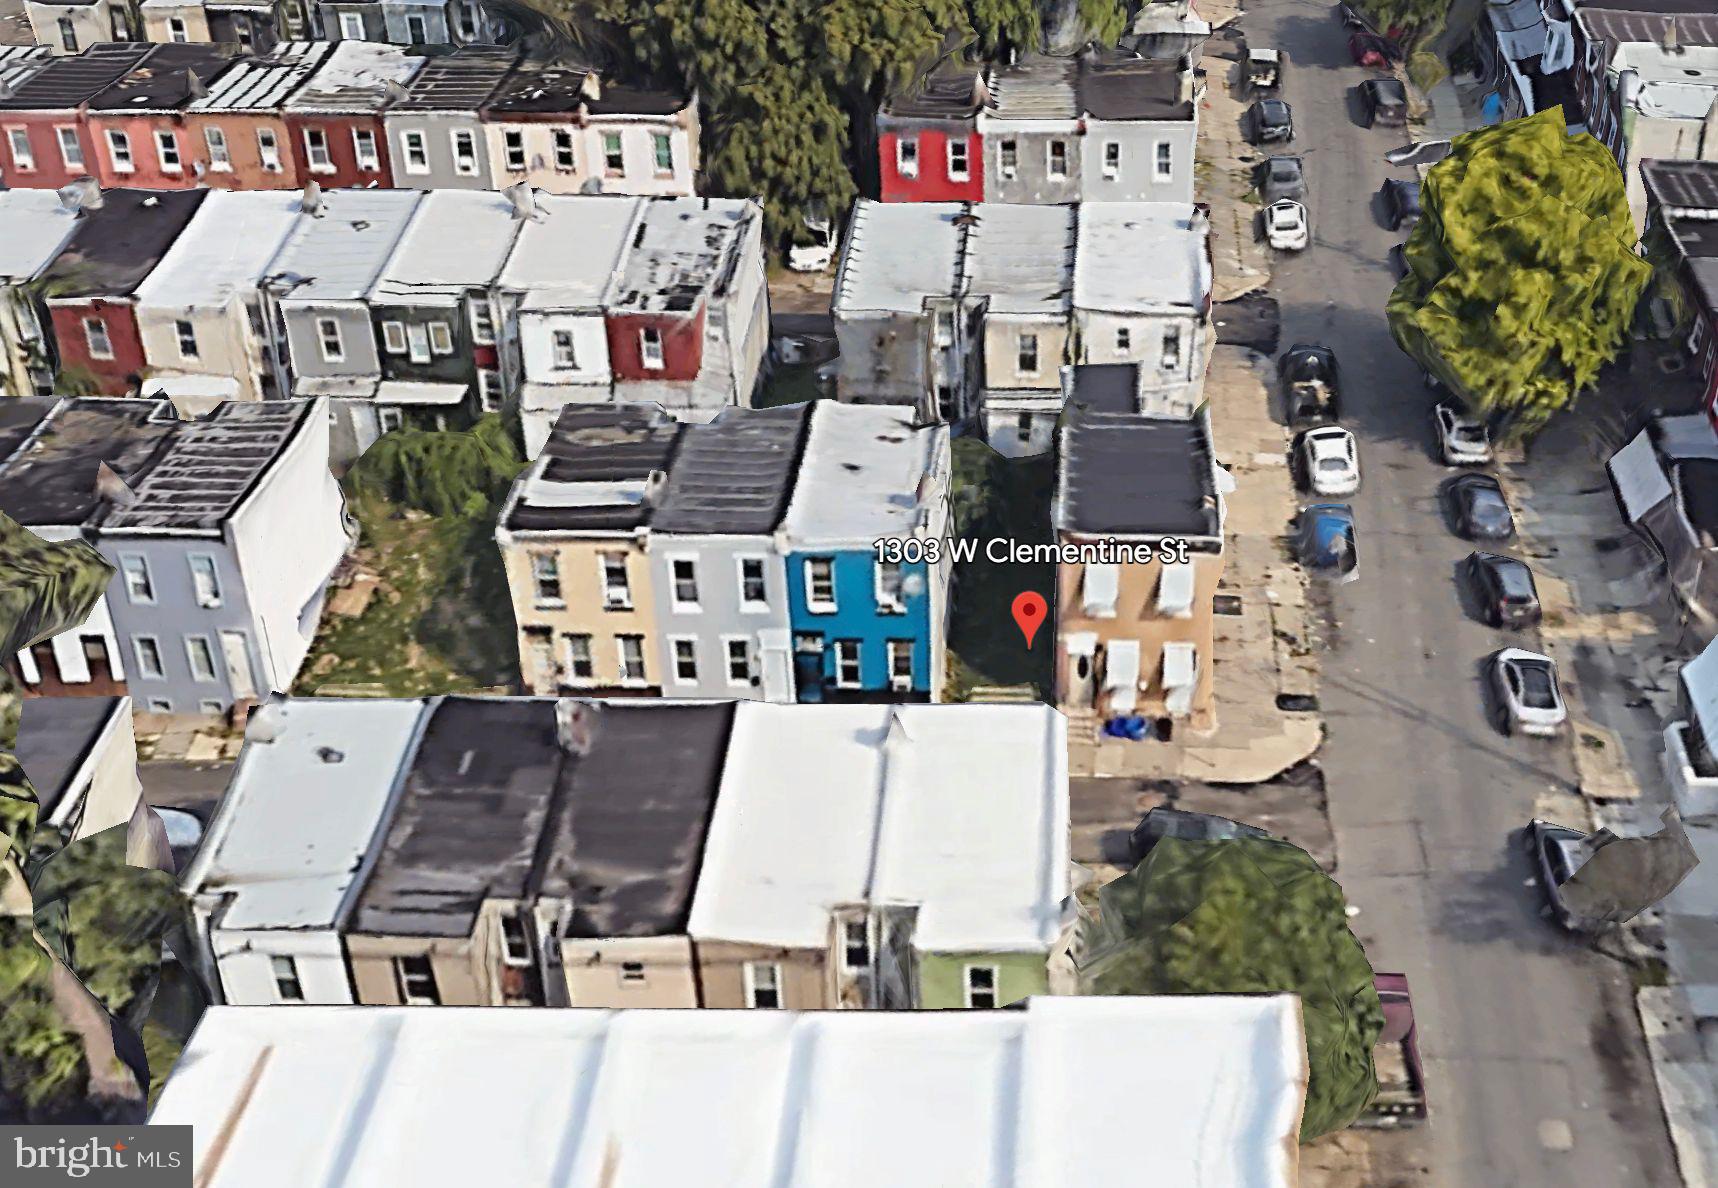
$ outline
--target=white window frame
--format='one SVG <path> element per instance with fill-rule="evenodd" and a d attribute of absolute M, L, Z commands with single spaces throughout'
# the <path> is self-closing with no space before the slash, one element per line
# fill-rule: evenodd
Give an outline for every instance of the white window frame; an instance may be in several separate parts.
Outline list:
<path fill-rule="evenodd" d="M 343 334 L 339 321 L 334 318 L 320 317 L 315 319 L 315 330 L 321 355 L 324 362 L 336 363 L 345 361 Z"/>
<path fill-rule="evenodd" d="M 175 339 L 179 355 L 182 360 L 200 360 L 200 352 L 196 337 L 195 323 L 186 317 L 174 320 Z"/>
<path fill-rule="evenodd" d="M 279 140 L 276 132 L 273 128 L 263 127 L 256 130 L 259 158 L 266 172 L 283 172 L 284 168 L 280 154 Z"/>
<path fill-rule="evenodd" d="M 641 633 L 619 633 L 615 637 L 617 659 L 618 663 L 619 683 L 624 686 L 642 686 L 648 684 L 648 668 L 645 650 L 645 636 Z M 629 675 L 629 667 L 628 646 L 629 642 L 637 645 L 638 676 Z"/>
<path fill-rule="evenodd" d="M 1166 183 L 1172 181 L 1174 176 L 1173 143 L 1166 140 L 1154 141 L 1153 158 L 1153 174 L 1155 182 Z"/>
<path fill-rule="evenodd" d="M 864 972 L 870 969 L 874 955 L 874 946 L 870 917 L 842 918 L 839 940 L 841 967 L 845 972 L 852 973 Z M 863 945 L 866 959 L 858 964 L 849 960 L 849 950 L 855 946 L 850 938 L 855 926 L 863 933 Z"/>
<path fill-rule="evenodd" d="M 454 353 L 454 344 L 450 324 L 445 321 L 428 322 L 429 345 L 432 354 L 446 356 Z"/>
<path fill-rule="evenodd" d="M 170 714 L 174 712 L 172 699 L 156 697 L 147 699 L 148 712 L 166 714 Z"/>
<path fill-rule="evenodd" d="M 501 957 L 503 965 L 519 968 L 532 966 L 532 945 L 527 915 L 520 910 L 503 908 L 497 915 L 497 926 L 501 941 Z M 517 926 L 521 952 L 515 952 L 507 927 L 509 920 Z"/>
<path fill-rule="evenodd" d="M 912 689 L 915 675 L 913 662 L 914 640 L 890 639 L 886 641 L 886 658 L 887 676 L 892 690 L 900 683 L 900 691 Z M 905 660 L 905 672 L 900 671 L 902 665 L 898 662 L 903 656 Z"/>
<path fill-rule="evenodd" d="M 1118 353 L 1124 354 L 1131 351 L 1131 328 L 1127 326 L 1119 326 L 1115 332 L 1115 348 Z"/>
<path fill-rule="evenodd" d="M 562 635 L 565 672 L 569 683 L 592 683 L 596 679 L 594 644 L 592 634 L 581 632 L 569 632 Z M 582 641 L 583 661 L 587 671 L 581 674 L 577 671 L 579 658 L 576 648 L 577 641 Z"/>
<path fill-rule="evenodd" d="M 752 555 L 738 555 L 735 559 L 735 570 L 740 609 L 744 613 L 765 613 L 770 609 L 768 584 L 767 558 L 759 553 Z M 750 599 L 747 594 L 746 566 L 754 563 L 758 570 L 758 579 L 763 591 L 763 599 Z"/>
<path fill-rule="evenodd" d="M 55 127 L 56 140 L 64 167 L 68 170 L 81 170 L 85 168 L 85 160 L 81 142 L 78 137 L 77 127 L 60 125 Z"/>
<path fill-rule="evenodd" d="M 270 954 L 270 970 L 275 989 L 275 996 L 278 1003 L 301 1003 L 306 1001 L 302 978 L 297 967 L 295 956 L 287 954 Z M 298 991 L 294 994 L 287 993 L 285 988 L 289 981 Z"/>
<path fill-rule="evenodd" d="M 184 648 L 192 680 L 201 683 L 215 683 L 219 678 L 219 672 L 216 663 L 214 648 L 208 636 L 199 634 L 189 634 L 184 637 Z M 201 644 L 207 661 L 206 669 L 199 665 L 196 644 Z"/>
<path fill-rule="evenodd" d="M 782 991 L 782 965 L 777 962 L 745 962 L 743 968 L 743 981 L 745 1000 L 748 1009 L 784 1009 L 785 1001 Z M 758 972 L 766 969 L 770 971 L 767 992 L 774 994 L 775 1002 L 762 1004 L 757 1001 L 760 988 Z"/>
<path fill-rule="evenodd" d="M 331 146 L 326 130 L 318 127 L 305 127 L 302 134 L 306 155 L 307 168 L 311 173 L 332 174 L 337 170 L 332 159 Z"/>
<path fill-rule="evenodd" d="M 754 664 L 751 639 L 742 635 L 722 635 L 724 673 L 729 687 L 742 689 L 751 687 L 754 676 Z M 736 672 L 736 660 L 743 661 L 743 673 Z"/>
<path fill-rule="evenodd" d="M 1017 373 L 1026 376 L 1035 376 L 1041 374 L 1042 364 L 1042 353 L 1039 335 L 1035 332 L 1022 332 L 1017 335 L 1016 345 L 1017 349 Z"/>
<path fill-rule="evenodd" d="M 155 130 L 154 136 L 159 168 L 164 173 L 175 174 L 182 173 L 184 168 L 183 157 L 176 133 L 170 130 Z"/>
<path fill-rule="evenodd" d="M 472 177 L 479 175 L 476 134 L 468 129 L 450 129 L 449 140 L 453 163 L 453 170 L 456 175 Z M 462 145 L 468 146 L 470 152 L 462 152 Z"/>
<path fill-rule="evenodd" d="M 14 126 L 6 129 L 8 144 L 14 167 L 20 172 L 34 172 L 36 167 L 27 128 Z"/>
<path fill-rule="evenodd" d="M 389 320 L 382 323 L 384 351 L 391 354 L 403 354 L 407 350 L 405 327 L 403 322 L 396 320 Z"/>
<path fill-rule="evenodd" d="M 104 318 L 97 316 L 87 316 L 82 319 L 86 348 L 91 359 L 112 360 L 114 356 L 111 335 Z"/>
<path fill-rule="evenodd" d="M 156 601 L 152 572 L 151 574 L 146 556 L 134 553 L 121 553 L 120 558 L 122 575 L 129 603 L 133 605 L 154 605 Z M 141 575 L 141 584 L 133 579 Z M 137 567 L 131 566 L 134 561 Z"/>
<path fill-rule="evenodd" d="M 1052 139 L 1046 142 L 1046 177 L 1052 180 L 1065 180 L 1068 176 L 1068 150 L 1066 140 Z M 1058 170 L 1056 163 L 1058 149 L 1060 149 L 1061 164 Z"/>
<path fill-rule="evenodd" d="M 1116 180 L 1120 177 L 1121 169 L 1121 157 L 1122 147 L 1119 141 L 1107 140 L 1102 143 L 1102 152 L 1101 175 L 1106 180 Z"/>
<path fill-rule="evenodd" d="M 79 52 L 75 22 L 69 17 L 61 16 L 56 23 L 62 47 L 66 52 L 74 54 Z"/>
<path fill-rule="evenodd" d="M 994 1009 L 1000 1006 L 1000 972 L 998 966 L 969 964 L 964 966 L 962 982 L 965 1005 L 967 1009 Z M 975 971 L 985 971 L 989 973 L 991 982 L 989 989 L 981 993 L 988 993 L 992 1001 L 982 1007 L 974 1005 L 974 987 L 972 983 L 972 976 Z"/>
<path fill-rule="evenodd" d="M 414 1006 L 440 1006 L 442 1001 L 438 980 L 435 974 L 433 959 L 427 954 L 399 954 L 391 958 L 396 984 L 402 1003 Z M 426 973 L 414 976 L 428 977 L 430 996 L 414 995 L 410 988 L 410 980 L 403 964 L 410 960 L 423 961 Z"/>
<path fill-rule="evenodd" d="M 378 141 L 374 129 L 354 128 L 351 132 L 355 162 L 358 169 L 365 172 L 379 172 L 381 168 Z"/>
<path fill-rule="evenodd" d="M 168 42 L 183 44 L 189 42 L 189 33 L 187 24 L 183 18 L 175 17 L 169 17 L 167 20 Z"/>
<path fill-rule="evenodd" d="M 896 167 L 898 175 L 904 178 L 917 178 L 919 170 L 919 150 L 918 137 L 901 135 L 896 139 Z"/>
<path fill-rule="evenodd" d="M 672 610 L 676 613 L 702 613 L 700 581 L 697 556 L 693 554 L 671 554 L 666 556 L 669 581 L 669 592 Z M 689 566 L 692 599 L 682 599 L 679 588 L 681 580 L 678 570 L 681 565 Z"/>
<path fill-rule="evenodd" d="M 111 166 L 114 172 L 127 174 L 135 172 L 136 167 L 131 148 L 129 136 L 125 131 L 116 129 L 106 129 L 105 136 L 108 148 Z"/>
<path fill-rule="evenodd" d="M 469 302 L 468 324 L 474 345 L 487 346 L 495 345 L 496 339 L 493 312 L 487 296 L 481 294 Z"/>
<path fill-rule="evenodd" d="M 212 172 L 233 172 L 230 150 L 224 128 L 213 124 L 204 127 L 204 138 L 209 160 L 208 167 Z"/>
<path fill-rule="evenodd" d="M 341 39 L 366 40 L 366 35 L 362 15 L 358 13 L 339 13 L 339 33 Z"/>
<path fill-rule="evenodd" d="M 527 154 L 523 129 L 504 129 L 502 134 L 505 166 L 509 173 L 520 173 L 527 172 Z"/>
<path fill-rule="evenodd" d="M 564 371 L 576 370 L 579 366 L 576 339 L 574 331 L 557 329 L 551 331 L 551 362 L 553 370 Z"/>
<path fill-rule="evenodd" d="M 1005 138 L 998 142 L 998 176 L 1004 180 L 1014 180 L 1018 174 L 1018 141 L 1014 138 Z"/>
<path fill-rule="evenodd" d="M 831 642 L 835 687 L 841 689 L 863 689 L 863 652 L 862 641 L 857 639 L 836 639 Z M 843 673 L 844 665 L 850 660 L 855 674 L 852 680 L 845 679 Z M 845 654 L 848 649 L 852 650 L 850 655 Z"/>
<path fill-rule="evenodd" d="M 403 173 L 415 175 L 426 175 L 431 172 L 427 147 L 427 136 L 424 130 L 402 130 L 400 137 L 401 165 Z"/>
<path fill-rule="evenodd" d="M 504 400 L 504 396 L 499 370 L 479 367 L 476 371 L 477 389 L 480 408 L 483 412 L 494 412 L 500 408 Z"/>
<path fill-rule="evenodd" d="M 815 557 L 805 559 L 803 572 L 806 606 L 810 614 L 833 614 L 838 612 L 838 594 L 833 557 Z M 817 593 L 818 582 L 816 576 L 820 567 L 827 567 L 828 598 L 820 598 Z"/>
<path fill-rule="evenodd" d="M 675 159 L 673 139 L 669 133 L 656 132 L 651 134 L 651 159 L 655 176 L 659 178 L 669 178 L 675 176 Z M 663 164 L 662 159 L 665 154 L 667 158 L 667 165 Z"/>
<path fill-rule="evenodd" d="M 160 646 L 159 637 L 152 634 L 139 634 L 132 637 L 133 651 L 136 662 L 136 679 L 165 680 L 165 658 Z M 153 655 L 153 664 L 147 657 Z M 150 651 L 146 653 L 145 644 Z"/>
<path fill-rule="evenodd" d="M 903 562 L 890 562 L 873 559 L 873 572 L 875 604 L 880 614 L 904 614 L 906 609 L 905 581 L 907 577 Z M 899 595 L 890 594 L 887 590 L 884 579 L 885 573 L 892 570 L 898 579 Z"/>
<path fill-rule="evenodd" d="M 627 554 L 623 552 L 604 551 L 597 554 L 599 582 L 603 592 L 604 608 L 611 610 L 632 610 L 633 603 Z M 618 563 L 621 580 L 618 585 L 611 581 L 610 562 Z"/>
<path fill-rule="evenodd" d="M 970 143 L 964 139 L 951 136 L 946 143 L 946 161 L 947 175 L 950 181 L 964 182 L 969 181 L 971 176 L 971 162 Z"/>
<path fill-rule="evenodd" d="M 558 552 L 551 550 L 530 550 L 529 555 L 531 589 L 533 606 L 540 609 L 557 609 L 566 607 L 564 587 L 560 573 Z M 552 579 L 554 592 L 550 595 L 543 594 L 545 583 Z"/>
<path fill-rule="evenodd" d="M 406 325 L 408 359 L 414 363 L 427 364 L 431 359 L 430 341 L 428 331 L 423 323 L 411 323 Z"/>
<path fill-rule="evenodd" d="M 640 328 L 640 354 L 642 367 L 649 370 L 663 370 L 665 366 L 664 344 L 661 329 L 652 325 Z"/>
<path fill-rule="evenodd" d="M 618 177 L 625 177 L 624 141 L 620 132 L 602 132 L 600 141 L 602 148 L 605 176 Z M 613 159 L 619 157 L 618 164 Z M 614 147 L 610 149 L 611 140 Z"/>
<path fill-rule="evenodd" d="M 700 676 L 696 636 L 673 635 L 667 637 L 672 683 L 682 686 L 694 686 L 698 684 Z M 682 661 L 690 661 L 690 675 L 682 674 Z M 685 650 L 684 656 L 682 652 L 683 646 Z"/>
<path fill-rule="evenodd" d="M 218 567 L 214 555 L 205 553 L 192 553 L 187 555 L 187 563 L 191 576 L 193 592 L 198 606 L 203 609 L 214 609 L 222 606 L 224 602 Z M 206 564 L 206 569 L 199 569 L 199 562 Z"/>
<path fill-rule="evenodd" d="M 402 428 L 404 423 L 404 417 L 403 410 L 397 406 L 379 405 L 376 411 L 378 431 L 383 434 L 396 431 Z"/>
<path fill-rule="evenodd" d="M 1183 365 L 1185 350 L 1184 336 L 1181 325 L 1171 324 L 1164 327 L 1160 349 L 1160 369 L 1166 372 L 1179 371 Z"/>
<path fill-rule="evenodd" d="M 554 129 L 552 136 L 555 169 L 560 172 L 575 172 L 577 168 L 577 154 L 575 138 L 572 132 L 566 129 Z"/>

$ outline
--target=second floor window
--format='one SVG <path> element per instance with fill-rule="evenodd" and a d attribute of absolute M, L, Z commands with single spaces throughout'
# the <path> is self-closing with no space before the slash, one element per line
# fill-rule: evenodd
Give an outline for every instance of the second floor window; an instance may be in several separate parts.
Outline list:
<path fill-rule="evenodd" d="M 671 137 L 667 134 L 657 133 L 652 136 L 653 159 L 656 172 L 659 176 L 673 175 L 674 167 Z"/>
<path fill-rule="evenodd" d="M 1053 179 L 1062 179 L 1067 177 L 1067 147 L 1066 142 L 1059 140 L 1053 140 L 1048 143 L 1047 154 L 1047 172 L 1049 177 Z"/>
<path fill-rule="evenodd" d="M 806 593 L 808 608 L 815 613 L 833 613 L 837 608 L 832 558 L 814 558 L 806 560 L 805 567 Z"/>
<path fill-rule="evenodd" d="M 1021 333 L 1018 339 L 1018 354 L 1017 363 L 1018 371 L 1024 375 L 1037 374 L 1040 368 L 1039 342 L 1037 334 Z"/>
<path fill-rule="evenodd" d="M 274 955 L 270 958 L 271 970 L 275 983 L 277 999 L 282 1002 L 304 1002 L 305 996 L 295 959 L 291 956 Z"/>
<path fill-rule="evenodd" d="M 94 359 L 111 360 L 114 356 L 112 344 L 105 321 L 97 317 L 90 317 L 83 320 L 86 344 L 90 357 Z"/>
<path fill-rule="evenodd" d="M 424 174 L 429 172 L 429 163 L 427 153 L 427 141 L 424 133 L 420 131 L 406 131 L 401 134 L 401 145 L 406 173 Z"/>
<path fill-rule="evenodd" d="M 621 682 L 639 684 L 647 680 L 643 648 L 643 636 L 634 634 L 616 636 L 619 652 Z"/>
<path fill-rule="evenodd" d="M 264 169 L 269 172 L 279 172 L 283 171 L 277 134 L 272 128 L 260 128 L 257 132 L 259 158 Z"/>
<path fill-rule="evenodd" d="M 1005 139 L 1000 142 L 998 154 L 998 167 L 1000 176 L 1004 179 L 1012 179 L 1017 176 L 1018 162 L 1018 154 L 1017 141 L 1013 139 Z"/>
<path fill-rule="evenodd" d="M 13 161 L 14 167 L 20 171 L 27 172 L 34 171 L 35 164 L 27 130 L 20 128 L 7 129 L 7 137 Z"/>
<path fill-rule="evenodd" d="M 918 143 L 915 137 L 903 137 L 897 140 L 897 170 L 902 177 L 915 178 L 918 172 Z"/>
<path fill-rule="evenodd" d="M 309 167 L 314 171 L 333 171 L 333 166 L 326 132 L 318 128 L 305 128 L 303 135 Z"/>
<path fill-rule="evenodd" d="M 194 593 L 198 607 L 209 609 L 220 607 L 223 602 L 214 557 L 204 554 L 191 554 L 188 560 L 193 582 Z"/>
<path fill-rule="evenodd" d="M 343 342 L 341 328 L 338 322 L 331 318 L 320 318 L 316 323 L 319 347 L 324 361 L 331 362 L 339 362 L 344 360 Z"/>
<path fill-rule="evenodd" d="M 455 173 L 465 176 L 475 176 L 478 172 L 478 166 L 474 133 L 468 130 L 455 130 L 451 135 Z"/>
<path fill-rule="evenodd" d="M 677 609 L 697 609 L 700 600 L 695 559 L 687 558 L 676 558 L 671 561 L 671 568 L 673 599 Z"/>
<path fill-rule="evenodd" d="M 563 604 L 562 590 L 557 557 L 552 553 L 532 553 L 531 559 L 534 600 L 537 606 L 558 606 Z"/>
<path fill-rule="evenodd" d="M 1102 174 L 1105 179 L 1112 180 L 1119 178 L 1121 169 L 1121 146 L 1119 142 L 1110 141 L 1103 144 L 1103 155 Z"/>
<path fill-rule="evenodd" d="M 486 297 L 479 295 L 473 301 L 470 313 L 470 324 L 473 342 L 478 345 L 494 345 L 495 336 L 492 312 Z"/>
<path fill-rule="evenodd" d="M 178 351 L 182 359 L 193 360 L 199 358 L 199 353 L 194 324 L 190 320 L 179 319 L 174 322 Z"/>
<path fill-rule="evenodd" d="M 159 166 L 163 172 L 177 173 L 182 171 L 182 159 L 176 135 L 169 131 L 157 131 L 155 135 Z"/>
<path fill-rule="evenodd" d="M 559 129 L 553 133 L 555 168 L 560 171 L 571 172 L 576 169 L 576 159 L 574 137 L 571 131 Z"/>
<path fill-rule="evenodd" d="M 878 609 L 886 613 L 899 613 L 905 611 L 904 592 L 904 579 L 901 562 L 876 562 L 875 593 Z"/>
<path fill-rule="evenodd" d="M 57 27 L 62 47 L 66 52 L 74 54 L 78 52 L 78 44 L 75 24 L 70 17 L 60 17 L 57 22 Z"/>
<path fill-rule="evenodd" d="M 126 173 L 133 172 L 135 168 L 128 133 L 109 129 L 106 134 L 112 166 L 115 172 Z"/>
<path fill-rule="evenodd" d="M 625 170 L 621 136 L 616 132 L 602 134 L 602 142 L 606 173 L 611 176 L 624 176 Z"/>
<path fill-rule="evenodd" d="M 575 680 L 588 681 L 594 678 L 594 666 L 591 649 L 591 636 L 587 634 L 569 634 L 564 636 L 567 668 L 570 677 Z"/>
<path fill-rule="evenodd" d="M 209 166 L 213 171 L 231 171 L 231 157 L 224 130 L 217 126 L 205 126 L 204 136 L 209 158 Z"/>
<path fill-rule="evenodd" d="M 1178 370 L 1181 366 L 1182 346 L 1180 327 L 1169 327 L 1164 330 L 1162 343 L 1161 368 L 1166 371 Z"/>
<path fill-rule="evenodd" d="M 642 364 L 646 369 L 659 370 L 665 367 L 662 333 L 660 329 L 653 327 L 646 327 L 640 330 L 641 358 Z"/>
<path fill-rule="evenodd" d="M 949 178 L 956 181 L 966 181 L 970 178 L 969 144 L 963 140 L 949 140 L 948 145 L 947 169 Z"/>
<path fill-rule="evenodd" d="M 523 132 L 519 130 L 508 130 L 503 133 L 506 168 L 511 172 L 525 172 L 527 165 L 526 151 Z"/>
<path fill-rule="evenodd" d="M 1156 180 L 1160 182 L 1166 182 L 1171 180 L 1173 176 L 1173 154 L 1172 145 L 1168 142 L 1158 142 L 1155 147 L 1154 169 Z"/>
<path fill-rule="evenodd" d="M 365 30 L 362 15 L 357 13 L 340 13 L 339 18 L 340 35 L 342 39 L 365 40 Z"/>
<path fill-rule="evenodd" d="M 175 43 L 187 43 L 189 39 L 187 23 L 183 18 L 168 18 L 169 41 Z"/>
<path fill-rule="evenodd" d="M 155 601 L 151 576 L 146 559 L 139 555 L 126 555 L 121 557 L 121 566 L 128 598 L 132 603 L 149 604 Z"/>
<path fill-rule="evenodd" d="M 558 370 L 570 370 L 578 368 L 573 332 L 564 330 L 556 330 L 552 335 L 553 367 Z"/>
<path fill-rule="evenodd" d="M 397 988 L 402 1002 L 408 1005 L 441 1005 L 441 1000 L 432 963 L 427 956 L 395 956 L 394 961 Z"/>
<path fill-rule="evenodd" d="M 82 170 L 85 166 L 81 143 L 76 129 L 72 127 L 58 127 L 56 133 L 60 155 L 67 170 Z"/>
<path fill-rule="evenodd" d="M 767 607 L 768 599 L 763 558 L 742 558 L 739 562 L 739 570 L 742 607 L 747 608 Z"/>
<path fill-rule="evenodd" d="M 609 609 L 629 609 L 632 605 L 625 553 L 604 553 L 600 559 L 600 573 L 603 589 L 605 607 Z"/>
<path fill-rule="evenodd" d="M 378 147 L 375 132 L 369 129 L 354 129 L 352 133 L 356 165 L 361 171 L 372 172 L 379 171 L 380 166 Z"/>

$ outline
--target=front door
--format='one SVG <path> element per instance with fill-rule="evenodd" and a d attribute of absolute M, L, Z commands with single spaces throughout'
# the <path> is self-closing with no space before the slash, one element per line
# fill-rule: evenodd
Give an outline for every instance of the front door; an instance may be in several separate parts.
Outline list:
<path fill-rule="evenodd" d="M 247 639 L 243 632 L 222 630 L 219 634 L 230 688 L 235 701 L 252 700 L 256 698 L 256 685 L 249 655 Z"/>
<path fill-rule="evenodd" d="M 779 704 L 793 702 L 795 698 L 789 634 L 785 629 L 769 629 L 758 632 L 758 639 L 762 660 L 762 676 L 763 696 L 766 701 Z"/>

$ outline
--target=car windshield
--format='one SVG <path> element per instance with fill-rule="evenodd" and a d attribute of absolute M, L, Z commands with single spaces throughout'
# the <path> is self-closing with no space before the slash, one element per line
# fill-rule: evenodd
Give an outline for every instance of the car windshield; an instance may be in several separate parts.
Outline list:
<path fill-rule="evenodd" d="M 1516 666 L 1521 676 L 1523 704 L 1529 708 L 1538 709 L 1553 709 L 1557 705 L 1550 665 L 1539 661 L 1517 661 Z"/>
<path fill-rule="evenodd" d="M 1452 430 L 1452 437 L 1462 444 L 1481 445 L 1485 443 L 1485 435 L 1483 429 L 1476 425 L 1464 423 L 1457 423 Z"/>
<path fill-rule="evenodd" d="M 1269 101 L 1261 105 L 1261 112 L 1267 120 L 1276 121 L 1285 121 L 1287 117 L 1287 105 L 1279 101 Z"/>
<path fill-rule="evenodd" d="M 1503 597 L 1513 601 L 1532 601 L 1535 595 L 1530 572 L 1526 566 L 1515 562 L 1506 561 L 1494 566 Z"/>
<path fill-rule="evenodd" d="M 1300 170 L 1298 163 L 1284 160 L 1279 160 L 1271 162 L 1270 173 L 1273 181 L 1293 181 L 1299 176 Z"/>
<path fill-rule="evenodd" d="M 1319 459 L 1318 469 L 1323 472 L 1345 472 L 1350 466 L 1344 458 L 1336 456 L 1327 456 Z"/>

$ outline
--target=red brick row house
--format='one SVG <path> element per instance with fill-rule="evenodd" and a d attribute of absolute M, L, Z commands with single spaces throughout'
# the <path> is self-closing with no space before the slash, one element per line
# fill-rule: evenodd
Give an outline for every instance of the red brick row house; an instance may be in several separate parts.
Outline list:
<path fill-rule="evenodd" d="M 87 104 L 140 66 L 158 47 L 131 43 L 99 44 L 76 56 L 55 58 L 13 87 L 10 94 L 0 100 L 0 178 L 8 188 L 58 188 L 79 177 L 94 176 L 98 150 L 84 113 Z"/>

